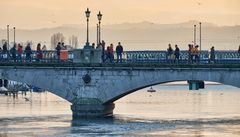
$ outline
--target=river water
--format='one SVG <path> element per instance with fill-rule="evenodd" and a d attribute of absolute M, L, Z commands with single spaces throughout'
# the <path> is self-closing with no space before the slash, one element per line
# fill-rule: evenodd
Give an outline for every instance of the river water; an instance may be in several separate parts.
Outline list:
<path fill-rule="evenodd" d="M 89 136 L 123 136 L 144 137 L 148 136 L 152 137 L 159 136 L 171 136 L 175 137 L 188 136 L 199 136 L 220 137 L 218 136 L 229 137 L 240 136 L 240 90 L 231 86 L 215 85 L 206 85 L 206 89 L 197 91 L 188 91 L 188 85 L 157 85 L 157 86 L 152 87 L 158 91 L 154 93 L 148 93 L 146 88 L 133 93 L 115 102 L 116 107 L 114 111 L 114 116 L 110 118 L 92 119 L 72 119 L 70 107 L 70 103 L 48 92 L 42 93 L 28 93 L 26 96 L 18 94 L 18 98 L 9 97 L 1 95 L 0 98 L 0 137 L 38 136 L 42 137 Z"/>

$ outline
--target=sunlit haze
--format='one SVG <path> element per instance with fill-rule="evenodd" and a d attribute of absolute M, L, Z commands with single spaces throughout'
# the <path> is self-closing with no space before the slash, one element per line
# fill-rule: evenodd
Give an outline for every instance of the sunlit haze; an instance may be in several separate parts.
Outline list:
<path fill-rule="evenodd" d="M 88 6 L 91 11 L 90 25 L 95 25 L 97 20 L 96 14 L 100 10 L 103 14 L 102 24 L 113 24 L 127 22 L 135 22 L 148 21 L 161 24 L 176 23 L 192 20 L 196 20 L 213 23 L 221 26 L 226 25 L 240 25 L 240 0 L 0 0 L 0 27 L 5 28 L 7 24 L 9 24 L 18 28 L 31 29 L 50 27 L 60 26 L 64 24 L 84 24 L 86 19 L 84 12 Z"/>

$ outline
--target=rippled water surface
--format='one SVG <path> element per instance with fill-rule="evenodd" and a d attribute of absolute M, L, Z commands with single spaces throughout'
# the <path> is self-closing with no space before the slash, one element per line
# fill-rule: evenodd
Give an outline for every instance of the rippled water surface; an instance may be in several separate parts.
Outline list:
<path fill-rule="evenodd" d="M 72 119 L 70 107 L 71 104 L 60 98 L 48 92 L 42 93 L 28 93 L 27 96 L 18 95 L 18 98 L 0 95 L 0 137 L 29 136 L 87 136 L 155 136 L 210 136 L 218 136 L 234 137 L 240 136 L 240 90 L 234 87 L 219 85 L 207 85 L 206 89 L 198 91 L 188 91 L 188 86 L 176 85 L 159 85 L 154 87 L 158 92 L 152 93 L 148 93 L 146 88 L 131 94 L 115 102 L 116 107 L 114 111 L 114 116 L 109 118 L 93 119 Z"/>

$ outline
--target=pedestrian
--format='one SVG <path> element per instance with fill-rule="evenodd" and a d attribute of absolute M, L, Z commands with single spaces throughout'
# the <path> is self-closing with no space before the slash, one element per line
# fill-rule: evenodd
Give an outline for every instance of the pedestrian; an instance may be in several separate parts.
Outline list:
<path fill-rule="evenodd" d="M 175 51 L 174 52 L 175 58 L 174 62 L 177 63 L 179 63 L 180 54 L 180 50 L 178 46 L 179 45 L 175 45 Z"/>
<path fill-rule="evenodd" d="M 172 50 L 171 44 L 168 45 L 167 54 L 167 59 L 169 63 L 173 63 L 172 62 L 174 59 L 173 48 Z"/>
<path fill-rule="evenodd" d="M 193 45 L 192 44 L 188 44 L 188 62 L 190 65 L 193 61 L 193 57 L 192 53 Z"/>
<path fill-rule="evenodd" d="M 114 47 L 112 43 L 110 45 L 110 62 L 113 63 L 114 61 L 114 50 L 113 49 Z"/>
<path fill-rule="evenodd" d="M 17 59 L 19 63 L 20 61 L 21 63 L 22 59 L 23 48 L 21 44 L 18 44 L 17 52 L 18 54 Z"/>
<path fill-rule="evenodd" d="M 36 55 L 37 53 L 36 58 L 37 56 L 36 61 L 40 62 L 39 61 L 42 59 L 43 55 L 42 52 L 41 45 L 39 42 L 37 45 L 37 50 Z"/>
<path fill-rule="evenodd" d="M 215 50 L 213 45 L 210 50 L 210 59 L 209 63 L 215 63 Z"/>
<path fill-rule="evenodd" d="M 105 57 L 106 52 L 105 51 L 105 41 L 103 39 L 101 43 L 102 49 L 102 61 L 104 62 L 106 60 Z"/>
<path fill-rule="evenodd" d="M 120 63 L 118 62 L 122 63 L 122 58 L 123 48 L 120 42 L 118 42 L 118 44 L 116 48 L 117 58 L 117 63 Z"/>
<path fill-rule="evenodd" d="M 31 47 L 29 42 L 25 48 L 26 60 L 27 61 L 31 62 L 31 56 L 32 52 Z"/>
<path fill-rule="evenodd" d="M 16 44 L 14 42 L 14 46 L 10 49 L 11 57 L 13 58 L 11 58 L 15 63 L 16 61 L 16 52 L 17 54 L 16 48 Z"/>
<path fill-rule="evenodd" d="M 7 43 L 6 41 L 3 45 L 2 49 L 3 59 L 6 61 L 8 58 L 8 52 L 7 47 Z"/>
<path fill-rule="evenodd" d="M 61 47 L 61 43 L 59 41 L 58 43 L 55 49 L 56 49 L 57 53 L 57 59 L 60 60 L 60 55 Z"/>
<path fill-rule="evenodd" d="M 197 46 L 193 47 L 191 51 L 192 51 L 192 53 L 193 59 L 195 63 L 199 63 L 199 54 L 198 47 L 200 46 L 196 45 Z"/>
<path fill-rule="evenodd" d="M 106 54 L 106 58 L 102 61 L 105 62 L 109 60 L 110 63 L 111 61 L 111 53 L 110 46 L 107 46 Z"/>

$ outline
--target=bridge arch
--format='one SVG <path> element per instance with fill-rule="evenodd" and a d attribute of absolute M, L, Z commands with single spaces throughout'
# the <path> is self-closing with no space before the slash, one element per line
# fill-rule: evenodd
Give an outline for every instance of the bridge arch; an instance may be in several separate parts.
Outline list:
<path fill-rule="evenodd" d="M 31 85 L 31 82 L 25 83 L 27 82 L 22 82 L 25 80 L 16 81 L 13 79 L 10 78 L 5 80 L 11 81 L 18 82 L 22 84 L 25 84 L 38 87 L 39 88 L 43 89 L 61 98 L 71 103 L 71 102 L 67 100 L 64 96 L 60 96 L 62 95 L 57 93 L 60 93 L 52 90 L 51 89 L 51 88 L 44 89 L 47 88 L 41 85 L 37 86 L 39 85 Z M 8 84 L 10 84 L 9 82 Z"/>
<path fill-rule="evenodd" d="M 179 82 L 186 81 L 188 80 L 180 80 L 176 81 L 167 81 L 163 82 L 155 83 L 149 85 L 145 85 L 141 87 L 138 87 L 134 89 L 127 91 L 124 93 L 120 95 L 113 98 L 107 102 L 104 102 L 107 104 L 111 102 L 114 102 L 128 95 L 138 91 L 142 89 L 143 89 L 153 86 L 162 84 L 174 82 Z M 240 88 L 233 85 L 228 84 L 220 83 L 216 81 L 207 81 L 210 82 L 215 82 L 221 84 L 230 86 L 238 88 Z M 192 80 L 195 81 L 204 81 L 202 80 Z"/>
<path fill-rule="evenodd" d="M 107 99 L 104 103 L 105 104 L 111 103 L 121 98 L 139 90 L 148 87 L 160 84 L 172 82 L 183 81 L 205 81 L 221 83 L 221 84 L 228 85 L 235 87 L 240 88 L 240 70 L 226 70 L 224 69 L 215 71 L 211 69 L 205 69 L 199 70 L 193 69 L 189 70 L 179 69 L 171 69 L 167 70 L 163 69 L 164 70 L 156 70 L 151 72 L 148 70 L 146 70 L 134 78 L 132 76 L 131 79 L 126 79 L 126 81 L 121 83 L 123 84 L 121 85 L 125 85 L 117 91 L 109 91 L 112 97 Z"/>

